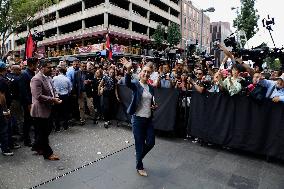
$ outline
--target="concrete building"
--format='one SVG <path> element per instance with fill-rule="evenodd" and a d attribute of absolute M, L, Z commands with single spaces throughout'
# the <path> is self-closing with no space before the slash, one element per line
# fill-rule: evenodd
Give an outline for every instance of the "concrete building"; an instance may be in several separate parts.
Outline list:
<path fill-rule="evenodd" d="M 230 27 L 230 23 L 228 22 L 223 22 L 219 21 L 221 22 L 212 22 L 210 27 L 210 31 L 212 36 L 212 40 L 213 42 L 218 40 L 219 41 L 224 45 L 224 41 L 232 32 L 231 28 Z M 211 53 L 215 55 L 216 61 L 216 65 L 219 66 L 222 61 L 223 60 L 225 55 L 224 54 L 222 51 L 212 49 Z"/>
<path fill-rule="evenodd" d="M 39 47 L 44 48 L 46 52 L 49 48 L 60 50 L 67 48 L 66 44 L 81 46 L 87 45 L 92 38 L 96 38 L 98 43 L 106 33 L 108 33 L 115 38 L 123 37 L 124 39 L 143 40 L 149 41 L 151 36 L 159 23 L 160 22 L 167 27 L 171 21 L 180 25 L 180 15 L 181 9 L 179 0 L 62 0 L 57 4 L 55 4 L 42 11 L 35 16 L 34 26 L 31 29 L 32 33 L 36 31 L 44 31 L 45 35 L 44 39 L 38 43 Z M 11 48 L 18 51 L 24 49 L 23 39 L 28 35 L 28 28 L 19 28 L 19 33 L 11 37 L 13 45 L 11 45 Z"/>
<path fill-rule="evenodd" d="M 182 0 L 181 13 L 181 24 L 182 38 L 183 38 L 181 46 L 183 48 L 187 47 L 186 46 L 186 41 L 192 43 L 196 43 L 197 40 L 199 44 L 200 47 L 201 35 L 201 25 L 203 25 L 202 44 L 202 50 L 207 50 L 205 51 L 210 52 L 211 35 L 210 32 L 210 18 L 204 12 L 203 15 L 203 24 L 201 23 L 202 21 L 202 11 L 194 6 L 191 1 L 187 0 Z"/>

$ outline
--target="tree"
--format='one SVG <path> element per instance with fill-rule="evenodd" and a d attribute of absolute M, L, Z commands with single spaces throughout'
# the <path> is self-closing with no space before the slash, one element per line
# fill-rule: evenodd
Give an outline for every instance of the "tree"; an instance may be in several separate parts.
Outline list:
<path fill-rule="evenodd" d="M 279 59 L 277 58 L 269 57 L 264 60 L 266 63 L 269 69 L 274 70 L 280 70 L 281 66 L 281 63 Z"/>
<path fill-rule="evenodd" d="M 182 38 L 181 34 L 180 27 L 179 25 L 175 23 L 171 23 L 169 27 L 168 26 L 167 35 L 168 33 L 167 38 L 167 42 L 171 45 L 169 46 L 174 46 L 179 44 Z"/>
<path fill-rule="evenodd" d="M 5 41 L 7 40 L 10 35 L 17 32 L 17 28 L 30 26 L 33 21 L 34 14 L 53 4 L 57 3 L 57 0 L 0 0 L 0 39 L 2 43 L 1 53 L 0 55 L 4 55 L 6 51 L 5 45 Z"/>
<path fill-rule="evenodd" d="M 163 23 L 159 23 L 152 37 L 154 39 L 154 43 L 157 47 L 157 49 L 164 43 L 165 39 L 165 29 L 163 25 L 161 24 Z"/>
<path fill-rule="evenodd" d="M 257 11 L 255 8 L 255 4 L 256 0 L 241 0 L 241 12 L 234 21 L 234 27 L 236 27 L 239 31 L 242 30 L 245 32 L 247 40 L 251 39 L 256 33 L 258 30 L 258 26 L 259 14 L 258 16 Z M 246 44 L 243 44 L 244 42 L 242 41 L 242 45 L 244 46 Z"/>

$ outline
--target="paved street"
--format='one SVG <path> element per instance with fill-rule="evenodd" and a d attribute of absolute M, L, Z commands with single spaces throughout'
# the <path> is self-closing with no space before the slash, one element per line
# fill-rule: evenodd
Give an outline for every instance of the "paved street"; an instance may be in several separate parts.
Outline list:
<path fill-rule="evenodd" d="M 106 130 L 101 123 L 100 126 L 96 126 L 89 124 L 90 125 L 72 127 L 67 131 L 63 131 L 59 133 L 52 133 L 50 137 L 50 142 L 54 152 L 60 156 L 61 160 L 54 162 L 44 160 L 41 156 L 33 155 L 33 152 L 29 148 L 23 147 L 19 150 L 15 150 L 15 155 L 12 157 L 5 157 L 0 154 L 0 189 L 12 189 L 29 188 L 73 170 L 83 165 L 101 158 L 126 147 L 133 143 L 132 134 L 130 129 L 120 128 L 113 126 Z M 101 151 L 101 155 L 97 153 Z M 129 143 L 124 142 L 129 140 Z"/>
<path fill-rule="evenodd" d="M 41 189 L 87 189 L 91 188 L 100 189 L 109 189 L 113 188 L 120 189 L 199 189 L 217 189 L 221 188 L 252 189 L 256 188 L 263 189 L 284 189 L 284 167 L 279 164 L 268 163 L 261 159 L 253 156 L 206 147 L 202 147 L 198 145 L 181 139 L 157 138 L 156 145 L 144 162 L 145 167 L 149 174 L 148 178 L 138 176 L 135 169 L 135 156 L 132 136 L 130 129 L 112 127 L 107 130 L 102 127 L 89 125 L 84 127 L 72 127 L 68 132 L 56 133 L 52 134 L 51 141 L 52 144 L 58 144 L 53 148 L 58 152 L 61 157 L 61 161 L 55 162 L 44 161 L 41 157 L 35 156 L 26 148 L 20 149 L 13 158 L 0 157 L 0 169 L 1 189 L 27 188 L 35 186 L 52 179 L 52 181 L 37 187 Z M 80 168 L 84 165 L 88 165 L 82 168 Z M 103 154 L 96 154 L 100 152 Z"/>

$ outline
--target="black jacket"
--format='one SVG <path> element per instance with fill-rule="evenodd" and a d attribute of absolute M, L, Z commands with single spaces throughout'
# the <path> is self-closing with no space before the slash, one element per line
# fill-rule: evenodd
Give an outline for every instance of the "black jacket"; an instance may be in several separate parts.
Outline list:
<path fill-rule="evenodd" d="M 19 87 L 20 76 L 13 73 L 9 73 L 6 75 L 7 81 L 8 79 L 9 88 L 11 95 L 11 99 L 14 100 L 20 100 L 20 94 L 19 96 L 20 92 Z"/>
<path fill-rule="evenodd" d="M 32 104 L 32 96 L 31 92 L 30 83 L 32 78 L 35 74 L 34 72 L 27 68 L 28 69 L 24 70 L 20 76 L 19 87 L 20 95 L 20 99 L 23 106 L 27 106 Z"/>

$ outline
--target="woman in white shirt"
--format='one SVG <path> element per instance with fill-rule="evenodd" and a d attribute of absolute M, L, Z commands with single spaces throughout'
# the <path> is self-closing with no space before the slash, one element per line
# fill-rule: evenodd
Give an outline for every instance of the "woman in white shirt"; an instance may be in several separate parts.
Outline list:
<path fill-rule="evenodd" d="M 148 85 L 148 81 L 152 72 L 152 67 L 149 65 L 144 66 L 141 71 L 139 75 L 139 81 L 135 80 L 131 80 L 131 73 L 132 63 L 127 61 L 125 58 L 121 58 L 121 63 L 126 67 L 127 71 L 125 76 L 125 80 L 126 86 L 132 90 L 132 100 L 130 105 L 127 111 L 132 117 L 132 128 L 134 136 L 135 141 L 136 157 L 136 168 L 139 175 L 143 176 L 147 176 L 147 172 L 144 169 L 142 160 L 146 155 L 155 145 L 155 141 L 154 128 L 152 122 L 152 114 L 153 110 L 157 108 L 157 107 L 154 101 L 154 91 L 152 86 Z"/>

